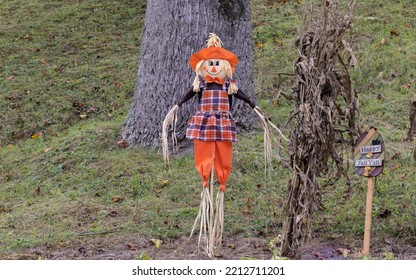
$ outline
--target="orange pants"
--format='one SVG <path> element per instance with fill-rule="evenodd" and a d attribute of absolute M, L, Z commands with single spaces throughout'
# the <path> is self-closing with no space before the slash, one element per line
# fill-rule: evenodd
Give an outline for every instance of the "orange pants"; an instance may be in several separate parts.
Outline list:
<path fill-rule="evenodd" d="M 220 185 L 220 190 L 225 191 L 226 187 L 226 183 L 230 174 L 231 169 L 232 157 L 232 141 L 208 141 L 194 140 L 194 148 L 195 166 L 203 181 L 204 187 L 208 187 L 208 180 L 210 176 L 213 164 L 216 176 Z"/>

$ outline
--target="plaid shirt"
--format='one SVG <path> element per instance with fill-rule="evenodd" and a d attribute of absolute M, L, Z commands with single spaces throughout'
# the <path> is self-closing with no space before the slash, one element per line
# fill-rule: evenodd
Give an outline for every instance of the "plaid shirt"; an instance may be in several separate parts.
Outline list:
<path fill-rule="evenodd" d="M 236 127 L 235 122 L 231 116 L 228 93 L 228 82 L 225 82 L 222 86 L 222 90 L 203 90 L 208 86 L 204 81 L 204 87 L 201 88 L 202 92 L 201 98 L 198 106 L 198 110 L 189 122 L 186 133 L 186 137 L 189 139 L 195 139 L 205 141 L 229 141 L 236 142 Z"/>

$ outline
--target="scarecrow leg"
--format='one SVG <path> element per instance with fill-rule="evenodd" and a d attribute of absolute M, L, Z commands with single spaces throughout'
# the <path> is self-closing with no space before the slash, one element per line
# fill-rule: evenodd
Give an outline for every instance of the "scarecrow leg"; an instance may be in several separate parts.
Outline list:
<path fill-rule="evenodd" d="M 212 256 L 214 252 L 214 239 L 215 235 L 214 222 L 214 213 L 213 204 L 214 182 L 214 162 L 212 165 L 210 183 L 210 199 L 211 203 L 209 208 L 209 220 L 208 229 L 209 233 L 208 246 L 208 252 L 207 252 L 209 256 Z"/>
<path fill-rule="evenodd" d="M 201 241 L 204 243 L 205 249 L 211 258 L 213 254 L 213 218 L 214 214 L 213 205 L 213 190 L 214 178 L 213 165 L 215 153 L 215 143 L 211 141 L 203 141 L 195 140 L 194 143 L 195 167 L 203 180 L 203 190 L 201 194 L 201 201 L 198 214 L 195 220 L 190 237 L 192 236 L 199 220 L 200 222 L 200 230 L 198 242 L 198 249 L 201 245 Z M 211 182 L 209 183 L 209 178 Z"/>
<path fill-rule="evenodd" d="M 214 225 L 214 244 L 218 244 L 221 245 L 222 241 L 222 237 L 224 226 L 224 194 L 226 187 L 226 183 L 230 174 L 231 170 L 232 158 L 232 142 L 226 141 L 217 141 L 215 148 L 215 158 L 214 162 L 216 175 L 220 184 L 220 188 L 217 194 L 216 201 L 216 211 Z"/>

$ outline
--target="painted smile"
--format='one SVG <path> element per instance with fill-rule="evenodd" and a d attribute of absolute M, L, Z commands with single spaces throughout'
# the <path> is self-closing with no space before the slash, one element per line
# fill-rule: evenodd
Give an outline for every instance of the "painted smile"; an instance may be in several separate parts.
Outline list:
<path fill-rule="evenodd" d="M 212 73 L 207 70 L 207 74 L 208 73 L 211 75 L 219 75 L 222 71 L 223 70 L 218 71 L 220 72 Z"/>

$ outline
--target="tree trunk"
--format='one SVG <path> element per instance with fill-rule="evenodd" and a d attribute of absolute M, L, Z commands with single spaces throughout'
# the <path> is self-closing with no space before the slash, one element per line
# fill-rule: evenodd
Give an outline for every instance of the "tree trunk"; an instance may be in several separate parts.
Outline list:
<path fill-rule="evenodd" d="M 122 137 L 132 146 L 136 145 L 155 147 L 159 145 L 163 119 L 171 107 L 179 101 L 181 97 L 192 85 L 195 74 L 189 65 L 189 56 L 205 47 L 209 33 L 216 33 L 224 43 L 223 47 L 235 53 L 240 61 L 236 68 L 234 76 L 237 80 L 238 86 L 250 96 L 254 94 L 250 10 L 248 0 L 148 0 L 144 30 L 142 36 L 141 57 L 139 63 L 138 76 L 132 106 L 124 126 Z M 177 135 L 179 143 L 185 136 L 186 125 L 190 117 L 196 110 L 196 99 L 192 102 L 188 102 L 181 106 L 178 114 Z M 234 117 L 238 125 L 248 128 L 252 126 L 253 119 L 250 107 L 234 99 L 233 109 Z"/>

